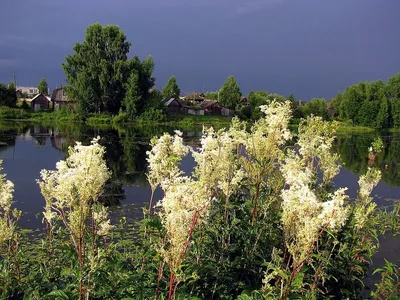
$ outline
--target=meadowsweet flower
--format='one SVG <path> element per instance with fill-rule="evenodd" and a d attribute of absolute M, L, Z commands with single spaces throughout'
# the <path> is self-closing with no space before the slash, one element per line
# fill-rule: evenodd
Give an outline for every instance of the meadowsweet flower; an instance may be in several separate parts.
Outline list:
<path fill-rule="evenodd" d="M 209 191 L 197 181 L 195 181 L 187 177 L 178 177 L 168 188 L 163 199 L 156 205 L 161 208 L 159 213 L 163 224 L 166 229 L 170 245 L 168 251 L 161 249 L 160 251 L 174 273 L 177 271 L 182 261 L 183 254 L 186 250 L 187 244 L 190 237 L 189 234 L 192 227 L 192 231 L 197 223 L 207 215 L 207 207 L 212 199 Z"/>
<path fill-rule="evenodd" d="M 239 185 L 244 176 L 244 172 L 240 168 L 238 157 L 238 149 L 241 141 L 236 139 L 237 136 L 243 136 L 243 132 L 232 128 L 228 131 L 223 131 L 215 132 L 213 128 L 205 129 L 201 141 L 201 148 L 197 151 L 192 150 L 192 154 L 197 164 L 193 175 L 200 181 L 201 181 L 205 188 L 215 192 L 222 191 L 225 196 L 228 197 L 232 194 Z"/>
<path fill-rule="evenodd" d="M 97 202 L 103 190 L 103 186 L 110 176 L 104 157 L 104 148 L 98 144 L 99 137 L 92 140 L 91 145 L 85 146 L 78 142 L 74 147 L 69 149 L 69 155 L 66 160 L 60 161 L 56 164 L 56 170 L 42 170 L 41 173 L 42 180 L 37 182 L 46 201 L 44 214 L 44 218 L 51 226 L 53 220 L 57 217 L 62 219 L 65 224 L 66 224 L 76 242 L 83 233 L 85 226 L 85 222 L 90 215 L 92 210 L 92 204 Z"/>
<path fill-rule="evenodd" d="M 369 217 L 375 210 L 377 204 L 372 202 L 373 198 L 370 195 L 374 187 L 378 184 L 381 177 L 381 172 L 376 169 L 369 169 L 365 175 L 360 176 L 359 182 L 359 191 L 357 199 L 354 208 L 353 212 L 355 223 L 355 228 L 359 230 L 363 228 Z"/>
<path fill-rule="evenodd" d="M 263 161 L 269 159 L 283 158 L 283 153 L 279 147 L 283 145 L 292 138 L 288 125 L 291 115 L 290 102 L 281 103 L 273 101 L 268 105 L 262 106 L 260 107 L 261 111 L 265 113 L 265 117 L 256 122 L 251 129 L 251 134 L 247 136 L 247 138 L 245 142 L 246 152 L 249 156 L 259 161 Z"/>
<path fill-rule="evenodd" d="M 280 192 L 283 200 L 282 207 L 282 222 L 284 226 L 286 246 L 293 257 L 295 264 L 306 259 L 318 238 L 321 231 L 327 229 L 335 231 L 341 228 L 347 219 L 348 213 L 345 203 L 348 197 L 345 193 L 346 189 L 340 189 L 329 195 L 324 199 L 314 190 L 313 186 L 318 177 L 318 170 L 322 170 L 324 184 L 329 183 L 339 170 L 338 157 L 329 153 L 334 139 L 334 127 L 318 117 L 312 117 L 301 123 L 299 128 L 298 151 L 288 151 L 284 163 L 280 168 L 283 176 L 288 186 Z"/>
<path fill-rule="evenodd" d="M 341 188 L 329 195 L 330 200 L 322 203 L 322 210 L 318 217 L 321 222 L 321 226 L 325 226 L 332 231 L 335 231 L 343 226 L 348 216 L 348 210 L 345 206 L 345 202 L 350 198 L 345 194 L 346 188 Z"/>
<path fill-rule="evenodd" d="M 314 168 L 314 163 L 318 163 L 319 168 L 322 172 L 323 178 L 323 183 L 326 184 L 330 182 L 339 172 L 340 166 L 338 162 L 339 156 L 331 152 L 332 145 L 336 137 L 336 132 L 338 124 L 334 122 L 326 122 L 320 117 L 316 117 L 312 116 L 307 118 L 307 120 L 303 120 L 299 125 L 299 138 L 297 143 L 299 147 L 299 152 L 309 163 Z"/>
<path fill-rule="evenodd" d="M 378 183 L 379 182 L 381 177 L 381 173 L 379 170 L 375 169 L 369 169 L 365 175 L 360 176 L 358 183 L 359 183 L 359 196 L 362 198 L 370 197 L 369 196 L 373 189 Z"/>
<path fill-rule="evenodd" d="M 0 174 L 0 245 L 3 245 L 3 243 L 12 239 L 13 239 L 15 231 L 15 220 L 13 219 L 18 219 L 20 216 L 20 212 L 15 210 L 11 212 L 11 207 L 13 200 L 14 185 L 11 181 L 7 180 L 5 174 Z M 2 169 L 2 160 L 0 160 L 0 172 Z"/>
<path fill-rule="evenodd" d="M 147 159 L 149 171 L 147 175 L 150 184 L 153 190 L 154 191 L 159 184 L 167 184 L 176 177 L 180 176 L 182 172 L 179 168 L 179 164 L 183 156 L 185 156 L 188 152 L 188 147 L 183 144 L 182 134 L 180 131 L 176 131 L 174 136 L 170 136 L 169 134 L 165 134 L 157 139 L 155 138 L 151 140 L 152 149 L 146 153 L 148 157 Z"/>

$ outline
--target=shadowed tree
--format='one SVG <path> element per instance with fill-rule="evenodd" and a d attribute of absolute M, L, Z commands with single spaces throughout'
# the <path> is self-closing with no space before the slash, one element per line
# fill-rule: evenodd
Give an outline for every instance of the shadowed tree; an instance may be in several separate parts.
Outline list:
<path fill-rule="evenodd" d="M 222 106 L 225 107 L 232 109 L 235 109 L 238 104 L 240 104 L 242 94 L 234 76 L 230 76 L 221 88 L 219 94 L 219 101 Z"/>
<path fill-rule="evenodd" d="M 177 84 L 176 77 L 174 76 L 172 76 L 164 87 L 162 92 L 164 100 L 165 99 L 170 99 L 172 98 L 179 99 L 180 95 L 180 90 Z"/>
<path fill-rule="evenodd" d="M 5 106 L 13 107 L 16 105 L 17 97 L 15 88 L 14 84 L 10 84 L 8 88 L 6 85 L 0 83 L 0 106 L 4 105 Z"/>

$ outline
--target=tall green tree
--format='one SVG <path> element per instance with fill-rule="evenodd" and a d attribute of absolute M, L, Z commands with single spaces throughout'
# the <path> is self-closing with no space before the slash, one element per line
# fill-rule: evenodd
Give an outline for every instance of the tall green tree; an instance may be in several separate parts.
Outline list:
<path fill-rule="evenodd" d="M 391 99 L 389 103 L 390 105 L 390 126 L 396 128 L 400 128 L 400 99 Z"/>
<path fill-rule="evenodd" d="M 299 105 L 294 95 L 292 94 L 291 93 L 287 99 L 290 101 L 292 110 L 292 114 L 293 118 L 297 118 L 295 119 L 301 118 L 302 115 L 300 110 Z"/>
<path fill-rule="evenodd" d="M 315 116 L 319 116 L 325 119 L 327 119 L 328 116 L 327 111 L 327 104 L 324 98 L 313 98 L 312 100 L 308 102 L 302 107 L 303 115 L 306 116 L 314 115 Z"/>
<path fill-rule="evenodd" d="M 180 90 L 177 83 L 176 78 L 175 76 L 172 76 L 164 87 L 162 92 L 164 99 L 169 99 L 174 98 L 179 100 L 181 90 L 180 92 Z"/>
<path fill-rule="evenodd" d="M 139 77 L 137 73 L 136 72 L 132 72 L 130 77 L 129 78 L 126 89 L 126 97 L 125 95 L 124 103 L 128 117 L 129 120 L 133 120 L 136 116 L 137 112 L 138 103 L 140 103 L 141 98 L 141 94 L 139 86 Z"/>
<path fill-rule="evenodd" d="M 39 92 L 40 93 L 41 93 L 45 95 L 49 94 L 48 93 L 48 86 L 47 81 L 43 78 L 42 78 L 39 83 L 37 87 Z"/>
<path fill-rule="evenodd" d="M 400 73 L 390 78 L 389 79 L 386 87 L 388 95 L 391 98 L 400 99 Z"/>
<path fill-rule="evenodd" d="M 345 117 L 352 120 L 353 123 L 355 123 L 358 111 L 360 107 L 361 106 L 365 96 L 362 94 L 364 89 L 363 90 L 363 86 L 355 85 L 348 87 L 345 91 L 343 95 L 343 98 L 341 102 L 341 110 L 342 110 Z"/>
<path fill-rule="evenodd" d="M 389 105 L 388 100 L 383 89 L 380 90 L 380 94 L 379 96 L 381 100 L 380 101 L 380 105 L 378 114 L 376 117 L 376 127 L 379 128 L 388 128 L 389 126 Z"/>
<path fill-rule="evenodd" d="M 147 57 L 142 63 L 137 56 L 128 61 L 127 55 L 129 51 L 131 43 L 126 40 L 126 36 L 117 26 L 113 25 L 101 26 L 99 22 L 88 27 L 86 32 L 85 39 L 82 43 L 77 43 L 73 48 L 74 54 L 66 57 L 66 63 L 63 64 L 63 68 L 66 75 L 68 84 L 67 92 L 71 99 L 75 99 L 82 113 L 108 111 L 114 113 L 118 112 L 125 98 L 127 82 L 131 76 L 132 72 L 136 72 L 139 78 L 139 86 L 141 97 L 137 109 L 138 112 L 143 106 L 143 102 L 148 99 L 149 91 L 154 85 L 154 78 L 151 76 L 154 69 L 154 63 L 151 57 Z"/>
<path fill-rule="evenodd" d="M 145 110 L 149 108 L 149 102 L 152 103 L 152 93 L 151 91 L 155 83 L 155 78 L 151 75 L 154 71 L 154 62 L 151 56 L 149 56 L 141 62 L 137 56 L 129 61 L 129 70 L 132 72 L 137 72 L 139 80 L 140 100 L 137 104 L 136 110 L 138 114 L 142 114 Z"/>
<path fill-rule="evenodd" d="M 219 101 L 221 105 L 222 106 L 231 109 L 236 109 L 236 106 L 241 103 L 241 98 L 242 94 L 240 90 L 239 86 L 234 76 L 230 76 L 221 88 L 219 94 Z"/>

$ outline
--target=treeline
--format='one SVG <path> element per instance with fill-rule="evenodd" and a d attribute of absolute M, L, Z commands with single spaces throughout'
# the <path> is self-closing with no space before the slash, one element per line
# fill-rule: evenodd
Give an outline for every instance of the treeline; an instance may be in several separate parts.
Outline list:
<path fill-rule="evenodd" d="M 380 80 L 371 82 L 363 82 L 350 86 L 342 93 L 338 93 L 327 105 L 335 111 L 335 116 L 342 119 L 350 119 L 354 124 L 359 125 L 378 128 L 385 128 L 400 127 L 400 73 L 389 79 L 386 83 Z"/>

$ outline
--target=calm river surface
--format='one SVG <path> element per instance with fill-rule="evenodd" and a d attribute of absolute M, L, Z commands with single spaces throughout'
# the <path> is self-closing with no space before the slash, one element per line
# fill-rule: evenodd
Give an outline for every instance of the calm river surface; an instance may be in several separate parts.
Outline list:
<path fill-rule="evenodd" d="M 87 145 L 93 137 L 101 136 L 100 143 L 106 147 L 106 157 L 108 166 L 112 173 L 112 178 L 105 188 L 104 202 L 110 206 L 111 213 L 115 222 L 121 216 L 126 216 L 137 219 L 142 217 L 142 208 L 148 201 L 150 194 L 150 189 L 145 177 L 146 167 L 146 152 L 149 148 L 149 141 L 152 136 L 161 134 L 165 132 L 173 132 L 173 128 L 161 128 L 157 127 L 135 128 L 127 127 L 113 128 L 109 126 L 94 128 L 75 124 L 58 127 L 40 126 L 27 123 L 3 122 L 0 126 L 0 157 L 3 161 L 3 172 L 7 174 L 7 178 L 15 184 L 14 206 L 23 211 L 23 216 L 19 223 L 21 227 L 32 229 L 42 228 L 41 213 L 45 202 L 36 183 L 42 169 L 54 169 L 56 162 L 64 158 L 68 151 L 68 146 L 73 145 L 77 140 Z M 367 158 L 369 145 L 379 134 L 354 134 L 338 135 L 334 150 L 341 156 L 343 167 L 334 182 L 339 187 L 348 186 L 348 194 L 352 197 L 356 196 L 359 175 L 365 173 L 370 163 Z M 375 165 L 382 169 L 382 180 L 373 191 L 374 198 L 379 206 L 390 206 L 395 199 L 400 199 L 400 134 L 381 134 L 385 147 L 384 152 L 376 157 Z M 399 263 L 400 255 L 400 238 L 387 237 L 381 237 L 381 247 L 373 262 L 380 265 L 384 257 L 395 263 Z M 201 135 L 201 127 L 195 130 L 184 132 L 184 139 L 186 143 L 196 146 Z M 193 160 L 187 156 L 182 163 L 182 168 L 188 172 L 193 168 Z M 159 192 L 155 194 L 155 200 L 159 200 L 161 196 Z"/>

